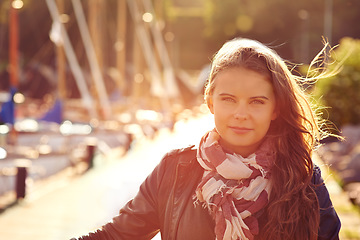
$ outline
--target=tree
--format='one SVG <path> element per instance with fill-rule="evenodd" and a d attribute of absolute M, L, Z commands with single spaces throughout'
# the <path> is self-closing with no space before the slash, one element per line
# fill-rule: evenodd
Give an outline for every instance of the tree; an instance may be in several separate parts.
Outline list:
<path fill-rule="evenodd" d="M 324 33 L 324 22 L 325 0 L 319 0 L 315 1 L 311 0 L 294 1 L 282 0 L 208 0 L 205 2 L 206 8 L 204 19 L 206 26 L 204 34 L 209 38 L 210 44 L 214 45 L 216 49 L 226 40 L 230 39 L 236 36 L 252 38 L 276 47 L 281 56 L 297 63 L 302 62 L 309 63 L 311 59 L 322 47 L 322 37 Z M 360 25 L 354 24 L 360 17 L 360 1 L 354 0 L 333 0 L 333 44 L 336 45 L 341 37 L 348 36 L 356 38 L 360 36 Z"/>
<path fill-rule="evenodd" d="M 331 55 L 331 62 L 334 63 L 330 65 L 328 70 L 330 71 L 340 63 L 343 69 L 338 74 L 318 81 L 315 86 L 314 93 L 316 99 L 320 99 L 320 104 L 325 107 L 322 112 L 324 118 L 329 120 L 337 126 L 337 128 L 341 128 L 346 125 L 355 125 L 360 124 L 360 44 L 360 40 L 346 37 L 341 40 L 339 47 L 334 50 Z"/>

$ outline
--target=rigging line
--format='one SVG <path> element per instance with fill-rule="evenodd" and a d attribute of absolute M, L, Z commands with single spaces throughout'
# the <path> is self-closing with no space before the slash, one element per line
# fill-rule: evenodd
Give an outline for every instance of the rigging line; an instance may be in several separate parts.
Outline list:
<path fill-rule="evenodd" d="M 66 31 L 62 23 L 61 24 L 59 13 L 56 4 L 54 0 L 46 0 L 47 5 L 51 16 L 54 22 L 60 25 L 61 33 L 61 37 L 63 42 L 65 54 L 69 63 L 69 65 L 73 74 L 79 89 L 80 93 L 82 97 L 82 101 L 89 113 L 90 117 L 95 118 L 97 117 L 96 111 L 94 110 L 94 106 L 93 101 L 87 87 L 85 79 L 81 69 L 74 53 L 74 51 Z"/>
<path fill-rule="evenodd" d="M 145 10 L 146 11 L 150 13 L 154 16 L 153 21 L 151 21 L 150 26 L 151 32 L 153 36 L 155 43 L 156 48 L 158 52 L 162 63 L 164 67 L 164 74 L 165 86 L 170 97 L 175 97 L 179 96 L 179 91 L 176 83 L 175 76 L 168 52 L 166 47 L 160 30 L 157 22 L 156 21 L 156 16 L 152 2 L 149 0 L 142 0 Z"/>
<path fill-rule="evenodd" d="M 101 105 L 104 110 L 105 117 L 107 118 L 111 116 L 111 110 L 110 105 L 107 94 L 104 84 L 104 80 L 99 66 L 97 57 L 95 51 L 88 28 L 83 10 L 82 11 L 82 6 L 79 0 L 71 0 L 74 8 L 76 18 L 78 22 L 81 36 L 83 41 L 86 54 L 90 65 L 90 69 L 92 74 L 95 85 L 99 93 Z"/>
<path fill-rule="evenodd" d="M 152 79 L 151 90 L 154 96 L 160 97 L 164 97 L 164 95 L 167 100 L 167 92 L 165 91 L 161 82 L 161 75 L 159 67 L 156 61 L 153 53 L 150 39 L 147 33 L 145 28 L 142 24 L 142 22 L 138 7 L 136 1 L 132 0 L 127 0 L 128 4 L 135 26 L 135 30 L 139 40 L 140 45 L 143 51 L 146 62 L 150 70 L 151 75 Z"/>
<path fill-rule="evenodd" d="M 29 65 L 33 64 L 31 63 L 35 63 L 42 62 L 37 60 L 40 59 L 47 58 L 51 52 L 50 50 L 53 48 L 52 43 L 50 39 L 48 39 L 36 52 L 31 58 L 29 61 Z"/>

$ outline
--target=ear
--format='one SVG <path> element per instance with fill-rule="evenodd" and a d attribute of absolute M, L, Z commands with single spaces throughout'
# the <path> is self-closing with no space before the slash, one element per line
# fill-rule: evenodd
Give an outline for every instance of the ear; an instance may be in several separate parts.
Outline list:
<path fill-rule="evenodd" d="M 213 102 L 212 97 L 208 97 L 207 101 L 206 102 L 209 109 L 212 114 L 214 114 L 213 106 Z"/>
<path fill-rule="evenodd" d="M 272 114 L 271 119 L 271 120 L 275 120 L 278 116 L 278 112 L 277 108 L 275 108 Z"/>

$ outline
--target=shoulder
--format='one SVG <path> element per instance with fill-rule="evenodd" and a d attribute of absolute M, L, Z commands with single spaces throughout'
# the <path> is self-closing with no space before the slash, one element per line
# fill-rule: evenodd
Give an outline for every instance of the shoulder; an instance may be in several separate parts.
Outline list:
<path fill-rule="evenodd" d="M 314 163 L 313 172 L 312 178 L 311 182 L 316 185 L 318 184 L 322 184 L 323 182 L 322 176 L 321 174 L 321 170 L 319 166 L 315 164 Z"/>
<path fill-rule="evenodd" d="M 174 149 L 168 152 L 167 155 L 170 156 L 178 155 L 183 154 L 188 154 L 190 152 L 196 151 L 195 145 L 191 145 L 189 146 L 184 148 Z"/>
<path fill-rule="evenodd" d="M 169 152 L 164 156 L 163 160 L 168 161 L 170 161 L 175 162 L 173 161 L 179 162 L 180 160 L 181 164 L 183 161 L 184 163 L 188 162 L 192 162 L 196 157 L 196 153 L 197 151 L 195 147 L 194 149 L 194 145 L 192 145 L 185 148 L 175 149 L 174 149 Z"/>
<path fill-rule="evenodd" d="M 174 149 L 166 153 L 163 157 L 157 167 L 163 170 L 167 169 L 167 171 L 173 168 L 176 168 L 176 166 L 182 163 L 183 164 L 195 162 L 197 149 L 195 149 L 193 145 L 184 148 Z"/>
<path fill-rule="evenodd" d="M 320 166 L 314 165 L 312 180 L 313 186 L 318 199 L 318 202 L 320 210 L 320 216 L 319 235 L 318 239 L 339 239 L 338 235 L 341 227 L 341 223 L 330 198 L 330 195 L 327 189 L 323 179 L 321 175 L 321 171 Z"/>
<path fill-rule="evenodd" d="M 329 193 L 323 179 L 321 175 L 321 170 L 319 166 L 314 165 L 314 167 L 312 179 L 312 186 L 314 189 L 319 201 L 320 208 L 325 208 L 332 207 L 332 202 L 331 202 Z"/>
<path fill-rule="evenodd" d="M 189 169 L 197 163 L 196 158 L 196 154 L 197 150 L 193 146 L 189 146 L 189 147 L 177 149 L 174 149 L 165 154 L 161 161 L 157 166 L 153 172 L 153 174 L 157 175 L 157 181 L 164 186 L 166 186 L 175 180 L 177 174 L 176 174 L 179 170 L 177 169 L 186 169 L 186 172 L 190 172 Z M 162 180 L 166 179 L 166 181 Z"/>
<path fill-rule="evenodd" d="M 150 185 L 165 186 L 169 184 L 174 180 L 178 166 L 183 164 L 180 162 L 196 162 L 192 160 L 196 158 L 196 151 L 193 146 L 189 146 L 189 147 L 177 149 L 174 149 L 166 153 L 161 160 L 147 178 L 146 182 L 144 186 L 150 187 Z"/>
<path fill-rule="evenodd" d="M 319 201 L 319 202 L 321 206 L 321 202 L 326 201 L 328 200 L 329 196 L 329 194 L 323 179 L 321 174 L 321 170 L 319 166 L 315 165 L 314 166 L 312 179 L 311 181 L 313 189 L 314 189 Z"/>
<path fill-rule="evenodd" d="M 321 175 L 321 169 L 318 165 L 314 164 L 313 170 L 313 174 L 316 175 Z"/>

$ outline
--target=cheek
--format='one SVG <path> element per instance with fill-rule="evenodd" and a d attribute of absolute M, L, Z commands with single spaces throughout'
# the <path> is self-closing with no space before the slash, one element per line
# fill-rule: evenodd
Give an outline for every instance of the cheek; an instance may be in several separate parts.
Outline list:
<path fill-rule="evenodd" d="M 213 110 L 214 117 L 220 120 L 225 120 L 233 117 L 233 111 L 231 107 L 225 106 L 223 105 L 219 106 L 213 105 L 217 107 L 215 107 L 213 108 L 214 112 Z"/>
<path fill-rule="evenodd" d="M 221 110 L 215 110 L 217 111 L 213 111 L 215 112 L 213 113 L 215 121 L 218 122 L 223 121 L 223 120 L 225 117 L 223 113 L 222 114 Z"/>
<path fill-rule="evenodd" d="M 224 106 L 220 103 L 217 101 L 213 101 L 211 105 L 212 109 L 212 113 L 218 115 L 224 114 L 223 113 L 225 110 Z"/>
<path fill-rule="evenodd" d="M 260 111 L 252 114 L 254 120 L 260 124 L 266 126 L 270 125 L 271 121 L 275 119 L 276 117 L 276 115 L 274 111 L 266 110 L 264 111 Z"/>
<path fill-rule="evenodd" d="M 230 118 L 229 114 L 228 114 L 224 111 L 222 110 L 224 109 L 216 109 L 215 107 L 215 110 L 213 114 L 214 118 L 215 124 L 217 127 L 220 127 L 225 124 L 229 121 L 228 119 Z"/>
<path fill-rule="evenodd" d="M 269 121 L 275 120 L 277 117 L 277 113 L 276 109 L 275 104 L 271 104 L 266 110 L 266 116 L 268 120 L 269 118 Z"/>

